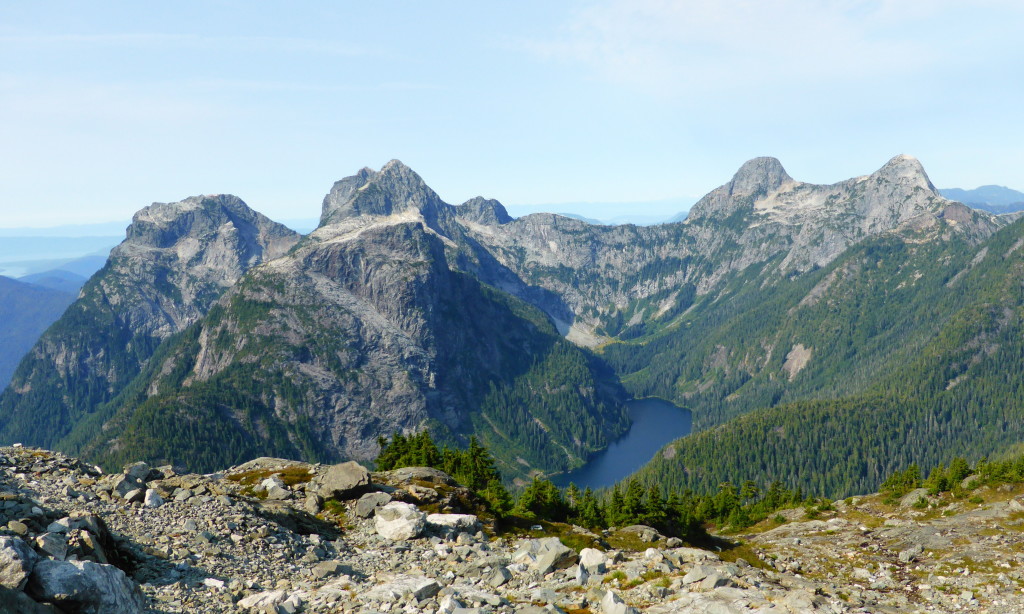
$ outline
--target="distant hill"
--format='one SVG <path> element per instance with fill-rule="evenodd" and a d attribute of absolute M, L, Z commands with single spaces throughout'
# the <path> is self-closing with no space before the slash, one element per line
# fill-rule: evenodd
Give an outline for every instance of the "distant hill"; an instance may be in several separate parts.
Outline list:
<path fill-rule="evenodd" d="M 970 190 L 966 190 L 958 188 L 940 189 L 939 193 L 949 199 L 958 201 L 976 208 L 999 214 L 1015 212 L 1024 210 L 1024 193 L 1004 186 L 992 185 L 986 185 Z"/>
<path fill-rule="evenodd" d="M 76 295 L 86 281 L 88 277 L 61 269 L 57 269 L 49 271 L 28 275 L 18 278 L 19 281 L 36 285 L 71 294 Z"/>
<path fill-rule="evenodd" d="M 40 286 L 0 276 L 0 386 L 6 386 L 22 356 L 30 349 L 47 327 L 59 318 L 75 298 L 74 294 Z"/>

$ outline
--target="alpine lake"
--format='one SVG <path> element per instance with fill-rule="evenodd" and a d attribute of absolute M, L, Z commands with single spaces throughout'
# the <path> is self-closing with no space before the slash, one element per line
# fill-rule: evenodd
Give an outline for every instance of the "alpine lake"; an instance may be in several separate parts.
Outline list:
<path fill-rule="evenodd" d="M 609 445 L 607 449 L 593 456 L 586 465 L 572 471 L 552 477 L 551 481 L 556 485 L 563 488 L 573 483 L 582 490 L 588 487 L 594 490 L 611 486 L 635 472 L 647 462 L 666 444 L 691 432 L 691 411 L 659 398 L 630 399 L 627 403 L 632 424 L 628 432 Z"/>

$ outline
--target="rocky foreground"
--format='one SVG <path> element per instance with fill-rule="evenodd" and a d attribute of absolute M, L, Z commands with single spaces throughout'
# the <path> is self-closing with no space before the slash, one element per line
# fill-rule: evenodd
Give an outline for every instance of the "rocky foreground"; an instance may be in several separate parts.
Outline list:
<path fill-rule="evenodd" d="M 322 467 L 278 459 L 261 459 L 212 475 L 176 475 L 170 467 L 152 468 L 139 462 L 109 476 L 89 465 L 50 451 L 0 447 L 0 613 L 269 612 L 371 612 L 449 614 L 500 614 L 672 612 L 741 613 L 970 611 L 1024 612 L 1019 565 L 1024 509 L 1011 492 L 985 493 L 993 502 L 931 508 L 919 504 L 892 508 L 870 498 L 843 503 L 820 519 L 804 520 L 803 509 L 765 523 L 745 546 L 718 553 L 687 547 L 646 527 L 627 527 L 597 535 L 579 528 L 546 525 L 516 534 L 495 535 L 493 521 L 466 512 L 480 511 L 477 499 L 448 476 L 433 469 L 414 468 L 371 474 L 355 463 Z"/>

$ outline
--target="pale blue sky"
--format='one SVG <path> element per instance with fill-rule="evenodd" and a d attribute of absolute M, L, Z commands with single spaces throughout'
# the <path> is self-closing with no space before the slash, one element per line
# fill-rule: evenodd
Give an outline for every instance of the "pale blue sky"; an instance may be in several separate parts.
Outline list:
<path fill-rule="evenodd" d="M 333 180 L 398 157 L 415 169 L 450 203 L 481 195 L 514 204 L 560 209 L 559 203 L 643 202 L 632 210 L 662 214 L 726 181 L 744 160 L 760 155 L 776 155 L 796 179 L 826 184 L 873 171 L 898 152 L 916 155 L 940 188 L 996 183 L 1024 189 L 1024 91 L 1024 3 L 1017 1 L 886 0 L 881 2 L 768 0 L 736 2 L 629 0 L 547 2 L 466 2 L 8 2 L 0 5 L 0 227 L 127 220 L 140 206 L 201 193 L 232 192 L 274 219 L 314 218 Z M 611 218 L 605 208 L 574 205 L 576 213 Z"/>

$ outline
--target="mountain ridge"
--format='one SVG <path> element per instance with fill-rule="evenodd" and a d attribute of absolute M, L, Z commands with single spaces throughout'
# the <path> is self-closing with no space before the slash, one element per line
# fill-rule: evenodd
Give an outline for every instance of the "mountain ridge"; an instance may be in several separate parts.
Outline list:
<path fill-rule="evenodd" d="M 631 392 L 708 405 L 694 417 L 705 428 L 759 406 L 724 401 L 746 385 L 768 407 L 790 392 L 814 396 L 805 374 L 818 372 L 825 352 L 816 340 L 798 338 L 785 317 L 764 308 L 812 306 L 835 286 L 855 282 L 869 262 L 888 267 L 913 250 L 929 253 L 932 267 L 986 242 L 1009 221 L 949 200 L 938 194 L 919 161 L 900 154 L 872 174 L 822 186 L 794 181 L 776 158 L 754 158 L 696 204 L 685 222 L 650 226 L 600 226 L 548 213 L 512 219 L 499 201 L 478 197 L 456 206 L 446 203 L 413 170 L 396 160 L 336 181 L 323 199 L 320 226 L 303 238 L 259 216 L 231 196 L 193 197 L 172 205 L 156 204 L 140 212 L 104 270 L 89 282 L 72 314 L 19 367 L 20 379 L 0 397 L 0 435 L 46 444 L 58 438 L 112 464 L 145 450 L 182 454 L 207 467 L 260 452 L 328 460 L 373 457 L 379 436 L 428 428 L 454 443 L 476 435 L 494 451 L 504 469 L 523 476 L 575 467 L 626 428 L 622 384 Z M 60 398 L 38 396 L 42 387 L 73 390 L 69 364 L 87 374 L 88 385 Z M 176 424 L 216 434 L 171 441 L 163 431 Z M 27 422 L 31 403 L 53 406 L 38 426 Z M 867 378 L 880 367 L 867 360 L 853 370 Z M 864 346 L 863 354 L 879 361 L 877 348 Z M 33 440 L 48 428 L 57 435 Z M 118 331 L 97 339 L 96 331 Z"/>

